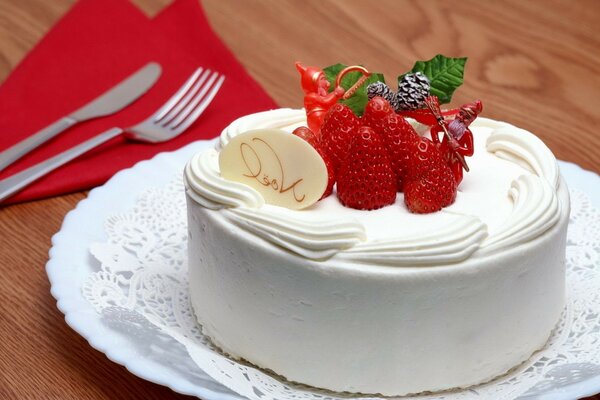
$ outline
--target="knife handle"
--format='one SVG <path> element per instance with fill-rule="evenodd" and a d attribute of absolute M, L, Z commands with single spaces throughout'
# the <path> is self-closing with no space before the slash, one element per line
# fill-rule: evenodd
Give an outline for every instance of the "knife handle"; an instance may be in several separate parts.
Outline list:
<path fill-rule="evenodd" d="M 69 117 L 64 117 L 18 143 L 0 153 L 0 171 L 7 167 L 15 161 L 44 143 L 70 127 L 77 123 L 78 121 Z"/>
<path fill-rule="evenodd" d="M 0 181 L 0 202 L 17 192 L 36 180 L 52 171 L 96 147 L 121 134 L 123 130 L 119 128 L 113 128 L 86 141 L 47 160 L 41 162 L 10 177 Z"/>

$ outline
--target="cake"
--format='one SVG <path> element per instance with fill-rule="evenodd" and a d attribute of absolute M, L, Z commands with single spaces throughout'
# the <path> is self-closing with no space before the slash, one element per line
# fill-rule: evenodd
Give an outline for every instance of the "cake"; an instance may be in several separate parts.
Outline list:
<path fill-rule="evenodd" d="M 568 191 L 551 150 L 534 134 L 504 122 L 479 117 L 471 125 L 475 151 L 454 202 L 437 213 L 411 214 L 400 191 L 393 204 L 369 212 L 343 206 L 335 193 L 302 210 L 294 210 L 266 203 L 258 191 L 244 184 L 226 179 L 220 174 L 219 153 L 238 135 L 257 129 L 280 129 L 289 133 L 307 124 L 305 110 L 283 108 L 245 116 L 231 123 L 222 133 L 215 147 L 197 154 L 187 164 L 184 175 L 188 208 L 190 293 L 193 308 L 205 335 L 232 358 L 244 360 L 295 382 L 339 392 L 401 395 L 468 387 L 491 380 L 526 361 L 536 351 L 543 348 L 560 317 L 565 303 L 565 252 L 569 207 Z"/>

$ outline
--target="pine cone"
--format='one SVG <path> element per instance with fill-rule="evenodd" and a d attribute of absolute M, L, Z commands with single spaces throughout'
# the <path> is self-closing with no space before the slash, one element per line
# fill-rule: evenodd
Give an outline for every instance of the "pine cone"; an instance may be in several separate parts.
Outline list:
<path fill-rule="evenodd" d="M 402 110 L 413 110 L 423 108 L 426 97 L 429 96 L 431 87 L 429 79 L 422 72 L 418 72 L 414 73 L 410 73 L 405 75 L 399 83 L 399 86 L 397 95 L 398 107 L 397 111 Z"/>
<path fill-rule="evenodd" d="M 383 98 L 388 101 L 393 109 L 396 110 L 398 109 L 398 100 L 396 95 L 384 82 L 378 81 L 368 85 L 367 90 L 368 99 L 372 99 L 374 97 L 379 96 Z"/>

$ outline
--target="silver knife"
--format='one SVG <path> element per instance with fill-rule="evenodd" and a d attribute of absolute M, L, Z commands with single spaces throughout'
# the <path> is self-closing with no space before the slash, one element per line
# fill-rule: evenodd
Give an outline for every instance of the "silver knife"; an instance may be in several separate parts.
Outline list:
<path fill-rule="evenodd" d="M 67 116 L 60 119 L 24 140 L 7 149 L 0 153 L 0 171 L 18 159 L 70 127 L 80 122 L 94 118 L 106 116 L 123 109 L 149 90 L 161 74 L 161 66 L 157 63 L 151 62 L 109 90 L 79 109 Z"/>

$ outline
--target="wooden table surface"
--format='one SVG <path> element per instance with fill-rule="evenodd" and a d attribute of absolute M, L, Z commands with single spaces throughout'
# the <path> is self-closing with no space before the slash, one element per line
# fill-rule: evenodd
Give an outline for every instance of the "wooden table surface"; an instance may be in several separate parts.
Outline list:
<path fill-rule="evenodd" d="M 600 27 L 600 0 L 561 1 L 463 1 L 459 2 L 333 1 L 240 1 L 206 0 L 203 4 L 215 29 L 256 79 L 283 106 L 300 107 L 301 97 L 294 61 L 301 60 L 309 64 L 324 66 L 339 62 L 350 64 L 361 63 L 390 77 L 410 69 L 415 60 L 428 58 L 437 53 L 469 57 L 465 85 L 456 93 L 455 104 L 475 98 L 484 99 L 486 117 L 509 121 L 534 132 L 546 142 L 559 159 L 575 162 L 584 168 L 600 173 Z M 51 296 L 45 270 L 51 236 L 58 230 L 65 215 L 87 193 L 76 193 L 45 200 L 10 206 L 0 210 L 0 399 L 182 399 L 186 397 L 136 377 L 95 350 L 66 325 Z M 69 8 L 75 0 L 0 0 L 0 83 L 32 47 Z M 155 15 L 169 0 L 135 0 L 148 15 Z"/>

